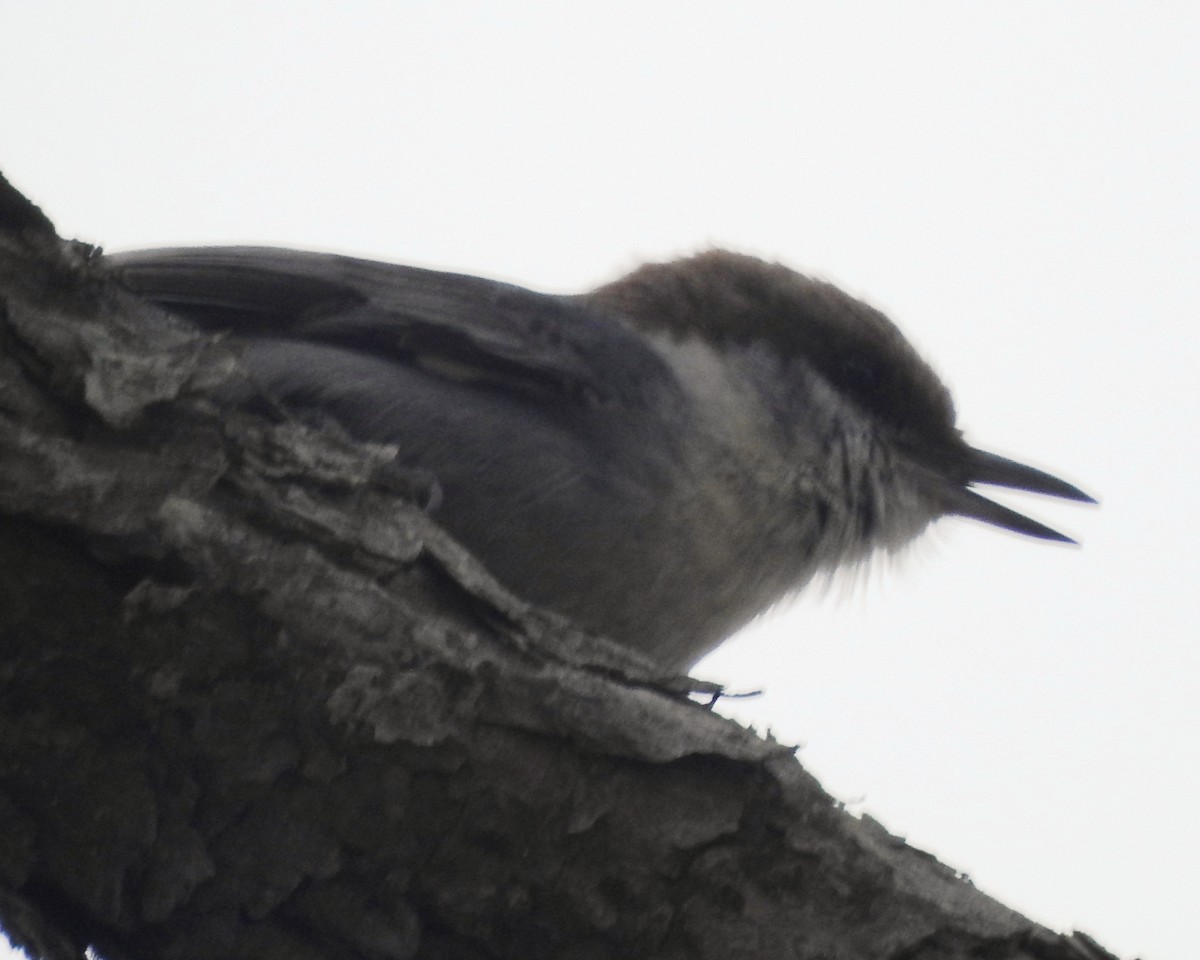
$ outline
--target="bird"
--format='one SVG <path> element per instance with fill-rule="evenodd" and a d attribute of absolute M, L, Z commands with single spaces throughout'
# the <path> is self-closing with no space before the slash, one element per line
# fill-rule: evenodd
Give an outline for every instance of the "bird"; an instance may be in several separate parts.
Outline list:
<path fill-rule="evenodd" d="M 877 552 L 898 552 L 942 516 L 961 516 L 1028 537 L 1071 543 L 1068 537 L 977 492 L 982 484 L 1095 503 L 1077 486 L 1028 465 L 973 447 L 962 437 L 949 391 L 887 315 L 831 284 L 774 262 L 717 248 L 649 264 L 582 294 L 549 294 L 490 279 L 332 254 L 263 247 L 183 247 L 112 254 L 104 262 L 126 289 L 235 343 L 246 376 L 227 381 L 219 402 L 331 419 L 359 441 L 396 445 L 398 465 L 434 478 L 438 494 L 435 518 L 513 592 L 639 652 L 669 670 L 686 670 L 751 620 L 823 574 L 860 564 Z"/>

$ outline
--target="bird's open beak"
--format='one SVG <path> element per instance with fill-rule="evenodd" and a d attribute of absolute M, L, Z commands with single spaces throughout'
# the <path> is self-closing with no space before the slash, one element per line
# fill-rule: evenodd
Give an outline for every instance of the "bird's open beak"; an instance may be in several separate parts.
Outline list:
<path fill-rule="evenodd" d="M 972 485 L 987 484 L 1088 503 L 1098 502 L 1073 485 L 1040 470 L 997 455 L 970 448 L 965 468 L 966 485 L 950 491 L 946 512 L 975 519 L 1005 529 L 1036 538 L 1070 543 L 1074 540 L 1009 508 L 988 499 L 971 489 Z"/>

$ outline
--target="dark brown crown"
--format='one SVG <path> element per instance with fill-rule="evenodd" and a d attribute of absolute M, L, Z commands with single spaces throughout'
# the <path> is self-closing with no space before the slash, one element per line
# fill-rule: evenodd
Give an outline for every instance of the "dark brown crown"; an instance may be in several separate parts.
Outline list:
<path fill-rule="evenodd" d="M 628 275 L 587 295 L 588 300 L 603 308 L 623 314 L 643 328 L 668 331 L 681 339 L 696 335 L 717 343 L 746 344 L 762 340 L 788 359 L 801 359 L 864 411 L 917 442 L 958 445 L 953 404 L 946 388 L 886 315 L 829 284 L 750 256 L 715 250 L 672 262 L 644 265 Z"/>

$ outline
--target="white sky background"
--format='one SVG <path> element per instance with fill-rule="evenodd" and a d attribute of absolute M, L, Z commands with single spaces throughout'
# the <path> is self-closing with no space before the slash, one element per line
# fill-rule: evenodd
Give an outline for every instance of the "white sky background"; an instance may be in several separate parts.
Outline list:
<path fill-rule="evenodd" d="M 800 757 L 833 793 L 971 876 L 981 888 L 1054 928 L 1082 928 L 1111 949 L 1150 960 L 1194 960 L 1200 873 L 1200 612 L 1196 506 L 1200 285 L 1200 5 L 1179 3 L 573 3 L 88 3 L 7 4 L 0 74 L 0 169 L 69 235 L 113 249 L 176 243 L 261 242 L 335 250 L 510 279 L 542 290 L 578 291 L 637 263 L 719 244 L 769 257 L 837 281 L 890 313 L 950 384 L 970 440 L 1060 473 L 1104 500 L 1100 510 L 1026 497 L 1016 505 L 1084 541 L 1081 550 L 1036 543 L 960 521 L 943 521 L 898 563 L 883 562 L 726 645 L 697 673 L 767 695 L 727 709 L 804 747 Z"/>

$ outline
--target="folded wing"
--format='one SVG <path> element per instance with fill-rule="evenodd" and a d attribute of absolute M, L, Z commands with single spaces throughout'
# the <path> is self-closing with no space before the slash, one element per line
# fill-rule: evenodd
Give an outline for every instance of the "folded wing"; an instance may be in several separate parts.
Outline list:
<path fill-rule="evenodd" d="M 326 254 L 268 248 L 214 247 L 134 251 L 105 258 L 129 289 L 211 329 L 226 329 L 240 336 L 327 345 L 395 363 L 412 365 L 440 376 L 516 394 L 584 404 L 601 404 L 614 399 L 638 407 L 648 385 L 661 384 L 668 374 L 664 365 L 620 320 L 585 305 L 580 299 L 542 294 L 492 280 Z"/>

